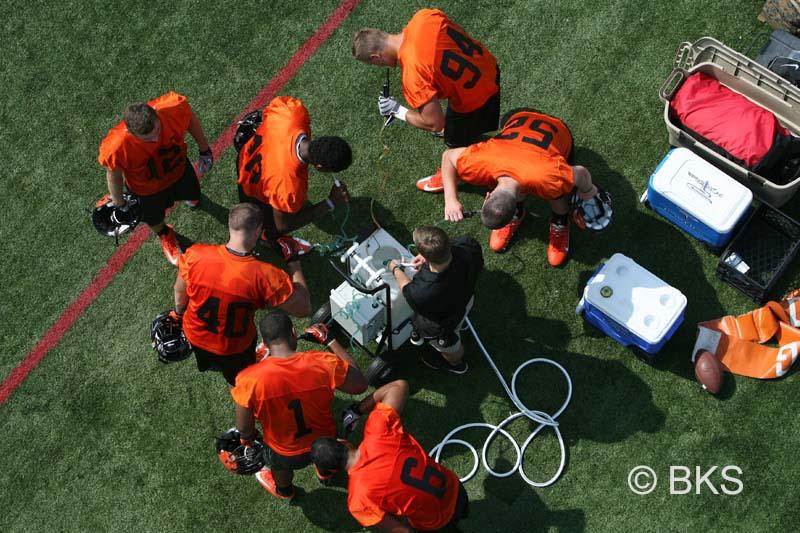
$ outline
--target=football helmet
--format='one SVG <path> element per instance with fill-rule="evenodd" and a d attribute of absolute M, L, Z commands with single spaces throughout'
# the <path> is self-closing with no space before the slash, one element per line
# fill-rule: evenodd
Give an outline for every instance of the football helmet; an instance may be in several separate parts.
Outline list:
<path fill-rule="evenodd" d="M 235 428 L 231 428 L 216 438 L 216 449 L 219 459 L 225 468 L 232 472 L 242 475 L 254 475 L 268 464 L 267 449 L 258 437 L 251 441 L 242 442 L 240 431 Z"/>
<path fill-rule="evenodd" d="M 261 124 L 263 119 L 261 110 L 255 110 L 245 115 L 238 123 L 237 129 L 234 136 L 233 144 L 237 152 L 240 152 L 246 143 L 252 138 L 255 133 L 255 131 Z"/>
<path fill-rule="evenodd" d="M 192 349 L 183 332 L 181 323 L 179 319 L 172 311 L 165 311 L 156 317 L 151 324 L 151 337 L 152 345 L 158 355 L 159 362 L 167 363 L 176 362 L 184 360 L 192 354 Z"/>
<path fill-rule="evenodd" d="M 572 191 L 570 200 L 571 206 L 571 212 L 573 220 L 581 230 L 589 229 L 596 232 L 606 229 L 611 223 L 613 211 L 611 197 L 609 193 L 597 187 L 597 194 L 593 197 L 587 200 L 581 199 L 578 194 L 577 188 Z"/>
<path fill-rule="evenodd" d="M 138 198 L 134 195 L 127 192 L 123 194 L 123 199 L 127 202 L 124 208 L 115 207 L 110 195 L 106 195 L 96 202 L 95 206 L 91 213 L 91 219 L 95 228 L 100 234 L 117 238 L 131 231 L 137 226 L 141 219 L 142 208 Z"/>

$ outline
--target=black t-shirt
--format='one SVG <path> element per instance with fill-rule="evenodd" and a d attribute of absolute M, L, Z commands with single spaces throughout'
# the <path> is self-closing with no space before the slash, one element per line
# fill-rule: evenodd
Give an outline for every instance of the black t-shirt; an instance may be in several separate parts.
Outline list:
<path fill-rule="evenodd" d="M 411 281 L 403 289 L 404 296 L 415 314 L 412 320 L 415 329 L 424 337 L 432 337 L 451 332 L 457 327 L 465 313 L 467 304 L 473 295 L 478 275 L 483 267 L 483 257 L 480 244 L 472 238 L 458 237 L 451 240 L 452 261 L 445 271 L 439 273 L 431 272 L 428 263 L 424 264 Z"/>

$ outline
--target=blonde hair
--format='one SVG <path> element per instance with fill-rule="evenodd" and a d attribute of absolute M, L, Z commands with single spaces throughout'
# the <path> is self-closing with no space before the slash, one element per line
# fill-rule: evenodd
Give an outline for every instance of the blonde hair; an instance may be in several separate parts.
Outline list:
<path fill-rule="evenodd" d="M 372 28 L 363 28 L 354 33 L 352 44 L 352 55 L 358 60 L 364 62 L 368 62 L 372 54 L 380 53 L 384 48 L 387 41 L 388 33 L 378 29 Z"/>
<path fill-rule="evenodd" d="M 240 231 L 244 230 L 250 232 L 255 231 L 259 225 L 263 225 L 263 214 L 260 207 L 252 203 L 240 203 L 231 207 L 229 212 L 228 223 L 229 229 L 233 231 Z"/>

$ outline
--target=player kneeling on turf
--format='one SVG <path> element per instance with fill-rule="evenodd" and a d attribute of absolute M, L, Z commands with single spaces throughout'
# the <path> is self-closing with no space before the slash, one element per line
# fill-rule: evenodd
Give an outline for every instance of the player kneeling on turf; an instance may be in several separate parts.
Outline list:
<path fill-rule="evenodd" d="M 237 160 L 237 182 L 240 201 L 254 203 L 262 209 L 264 216 L 264 230 L 263 239 L 275 246 L 285 259 L 308 252 L 312 247 L 305 241 L 292 237 L 288 233 L 320 219 L 336 207 L 350 202 L 346 184 L 336 179 L 327 198 L 315 204 L 308 203 L 308 167 L 313 166 L 317 171 L 325 173 L 341 172 L 352 164 L 352 152 L 347 142 L 340 137 L 328 136 L 312 139 L 308 111 L 300 100 L 292 97 L 281 96 L 272 100 L 261 113 L 260 124 L 250 131 L 250 137 L 240 148 Z M 241 133 L 237 133 L 237 139 L 241 140 Z M 243 124 L 249 127 L 255 124 Z"/>
<path fill-rule="evenodd" d="M 394 275 L 406 300 L 414 311 L 412 323 L 414 329 L 411 340 L 413 344 L 422 345 L 425 340 L 440 353 L 424 353 L 423 362 L 429 367 L 446 370 L 456 374 L 464 374 L 469 367 L 463 359 L 464 351 L 460 336 L 460 326 L 472 305 L 475 285 L 479 274 L 483 267 L 483 258 L 480 245 L 474 239 L 461 237 L 451 240 L 443 229 L 433 226 L 424 226 L 414 230 L 413 239 L 419 253 L 412 263 L 419 270 L 411 280 L 404 272 L 404 267 L 392 260 L 388 267 Z"/>
<path fill-rule="evenodd" d="M 319 471 L 346 470 L 349 478 L 347 503 L 349 511 L 361 525 L 396 532 L 444 530 L 454 528 L 460 520 L 467 517 L 469 501 L 466 491 L 455 474 L 433 460 L 416 440 L 404 429 L 400 416 L 408 396 L 408 384 L 400 379 L 383 386 L 344 413 L 345 420 L 351 430 L 362 415 L 369 414 L 364 427 L 363 440 L 357 449 L 348 442 L 329 437 L 314 440 L 311 450 L 311 459 Z"/>
<path fill-rule="evenodd" d="M 588 170 L 584 167 L 571 165 L 573 142 L 570 131 L 560 119 L 532 110 L 515 110 L 505 115 L 501 133 L 489 140 L 464 148 L 456 148 L 445 151 L 442 158 L 442 170 L 445 201 L 445 219 L 459 222 L 464 216 L 462 206 L 458 199 L 457 184 L 463 182 L 490 189 L 481 211 L 481 219 L 484 225 L 492 230 L 489 244 L 493 251 L 500 252 L 506 249 L 525 217 L 523 202 L 528 195 L 549 200 L 552 211 L 547 259 L 552 266 L 559 266 L 566 260 L 569 248 L 569 213 L 580 229 L 603 230 L 609 225 L 612 213 L 610 195 L 595 186 Z"/>
<path fill-rule="evenodd" d="M 271 494 L 277 498 L 287 500 L 294 498 L 293 471 L 309 466 L 311 445 L 318 437 L 332 437 L 336 435 L 336 424 L 332 411 L 334 388 L 349 394 L 360 394 L 368 388 L 366 380 L 354 361 L 344 348 L 330 335 L 324 325 L 317 324 L 306 330 L 307 334 L 330 350 L 297 352 L 297 338 L 290 318 L 285 312 L 277 310 L 265 315 L 260 324 L 260 333 L 270 353 L 263 360 L 241 371 L 231 392 L 236 407 L 236 423 L 242 439 L 252 442 L 257 436 L 255 419 L 261 424 L 270 467 L 256 473 L 257 480 Z M 318 477 L 322 483 L 329 477 L 318 473 Z"/>

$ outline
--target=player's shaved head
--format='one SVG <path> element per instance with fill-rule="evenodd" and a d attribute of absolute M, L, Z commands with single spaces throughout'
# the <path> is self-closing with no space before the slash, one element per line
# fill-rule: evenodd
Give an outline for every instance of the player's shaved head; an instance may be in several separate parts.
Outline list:
<path fill-rule="evenodd" d="M 323 136 L 312 140 L 309 144 L 309 155 L 310 163 L 314 165 L 319 170 L 323 172 L 339 172 L 348 168 L 352 163 L 352 152 L 350 146 L 343 138 L 335 136 Z"/>
<path fill-rule="evenodd" d="M 123 120 L 128 131 L 138 136 L 145 136 L 152 132 L 157 120 L 157 115 L 155 110 L 146 103 L 135 103 L 128 106 L 123 113 Z"/>
<path fill-rule="evenodd" d="M 446 263 L 451 257 L 451 246 L 449 238 L 446 232 L 440 228 L 435 226 L 422 226 L 413 231 L 413 241 L 419 252 L 426 260 L 432 263 L 441 264 Z"/>
<path fill-rule="evenodd" d="M 372 55 L 380 53 L 386 45 L 388 33 L 378 29 L 372 28 L 363 28 L 354 33 L 352 44 L 352 54 L 357 60 L 368 63 Z"/>
<path fill-rule="evenodd" d="M 486 200 L 483 205 L 481 212 L 481 219 L 484 226 L 490 229 L 498 229 L 508 224 L 513 218 L 517 209 L 517 200 L 516 195 L 509 191 L 496 188 Z"/>
<path fill-rule="evenodd" d="M 235 205 L 230 208 L 228 220 L 229 231 L 241 231 L 252 232 L 258 229 L 259 226 L 263 224 L 263 214 L 260 208 L 254 204 L 250 203 L 241 203 Z"/>
<path fill-rule="evenodd" d="M 272 343 L 284 341 L 291 343 L 293 332 L 293 325 L 291 319 L 287 313 L 278 309 L 270 312 L 263 317 L 259 325 L 259 329 L 263 341 L 268 345 Z"/>
<path fill-rule="evenodd" d="M 315 440 L 312 444 L 310 455 L 311 461 L 316 465 L 318 469 L 326 471 L 335 471 L 344 470 L 347 464 L 348 458 L 348 447 L 333 437 L 323 437 Z"/>

